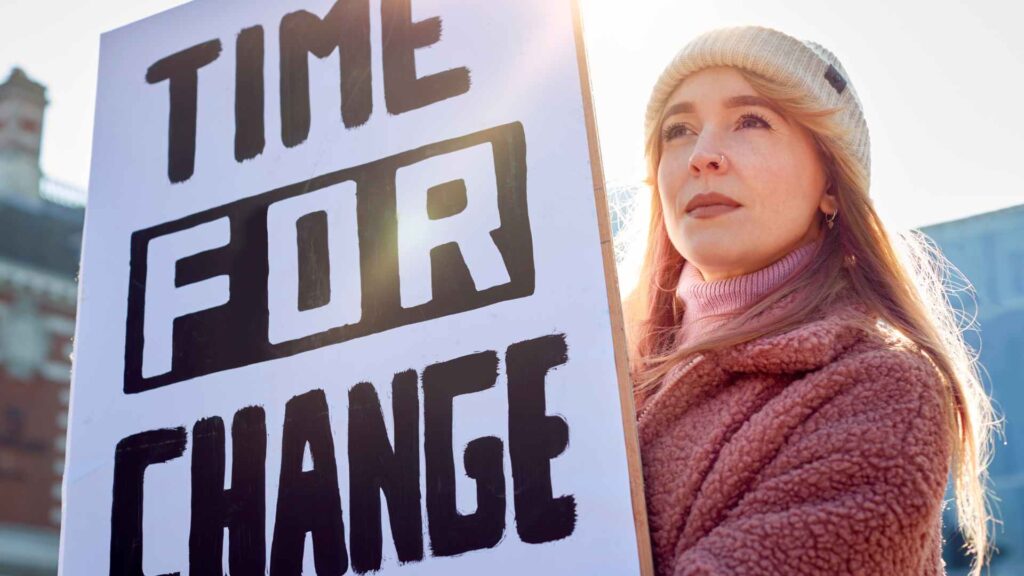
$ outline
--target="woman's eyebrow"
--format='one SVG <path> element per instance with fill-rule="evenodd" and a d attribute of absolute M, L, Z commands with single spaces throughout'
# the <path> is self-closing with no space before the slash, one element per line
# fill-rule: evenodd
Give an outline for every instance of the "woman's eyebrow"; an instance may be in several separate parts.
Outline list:
<path fill-rule="evenodd" d="M 772 102 L 766 98 L 755 95 L 741 95 L 728 98 L 725 102 L 724 108 L 733 108 L 747 106 L 751 106 L 762 107 L 770 110 L 781 116 L 785 116 L 781 110 Z"/>
<path fill-rule="evenodd" d="M 724 107 L 729 109 L 746 106 L 762 107 L 770 110 L 780 116 L 785 117 L 782 111 L 772 102 L 766 98 L 755 95 L 737 95 L 729 98 L 725 100 Z M 662 117 L 662 122 L 667 118 L 676 114 L 681 114 L 694 113 L 695 107 L 692 102 L 685 101 L 679 102 L 667 107 Z"/>
<path fill-rule="evenodd" d="M 677 114 L 693 113 L 695 109 L 693 103 L 689 102 L 680 102 L 667 107 L 662 116 L 662 121 L 670 116 Z"/>

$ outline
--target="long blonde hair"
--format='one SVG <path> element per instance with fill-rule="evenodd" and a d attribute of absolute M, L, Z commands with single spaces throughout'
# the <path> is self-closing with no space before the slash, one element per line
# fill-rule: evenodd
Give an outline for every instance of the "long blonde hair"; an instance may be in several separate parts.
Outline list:
<path fill-rule="evenodd" d="M 809 320 L 845 294 L 851 293 L 883 321 L 883 326 L 926 355 L 936 367 L 946 387 L 958 517 L 968 550 L 974 557 L 971 575 L 978 576 L 988 556 L 990 515 L 987 494 L 987 467 L 991 453 L 991 435 L 995 425 L 991 402 L 982 385 L 975 351 L 966 343 L 954 309 L 949 305 L 944 277 L 956 269 L 924 235 L 914 230 L 891 237 L 868 198 L 869 175 L 841 146 L 847 136 L 833 119 L 837 111 L 816 106 L 802 91 L 743 70 L 737 70 L 759 94 L 774 101 L 787 116 L 811 131 L 827 169 L 841 220 L 825 234 L 822 245 L 808 265 L 751 308 L 727 322 L 703 340 L 681 349 L 672 346 L 679 320 L 673 294 L 684 262 L 667 237 L 656 177 L 662 147 L 657 125 L 646 135 L 647 183 L 650 188 L 650 220 L 636 287 L 624 301 L 636 397 L 645 399 L 657 389 L 666 373 L 690 355 L 746 342 L 762 336 L 781 333 Z M 790 314 L 772 317 L 761 313 L 787 297 Z"/>

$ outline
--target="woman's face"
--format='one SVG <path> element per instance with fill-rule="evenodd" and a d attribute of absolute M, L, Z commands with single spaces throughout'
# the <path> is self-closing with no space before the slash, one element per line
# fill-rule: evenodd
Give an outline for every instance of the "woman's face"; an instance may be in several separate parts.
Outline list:
<path fill-rule="evenodd" d="M 816 239 L 820 233 L 818 211 L 832 213 L 836 206 L 833 196 L 824 194 L 828 175 L 809 131 L 784 117 L 770 101 L 758 95 L 741 74 L 731 67 L 708 68 L 686 78 L 669 97 L 661 123 L 661 151 L 657 180 L 668 236 L 678 252 L 701 271 L 706 281 L 716 280 L 749 273 L 770 265 L 794 249 Z M 687 211 L 687 205 L 707 199 L 712 205 Z M 727 198 L 703 196 L 714 192 Z"/>

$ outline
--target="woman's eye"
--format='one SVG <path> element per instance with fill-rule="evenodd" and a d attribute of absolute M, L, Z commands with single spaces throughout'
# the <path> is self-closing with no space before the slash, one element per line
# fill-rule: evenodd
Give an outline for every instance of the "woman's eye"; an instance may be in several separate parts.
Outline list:
<path fill-rule="evenodd" d="M 673 124 L 663 129 L 662 138 L 664 142 L 682 136 L 687 135 L 689 129 L 685 124 Z"/>
<path fill-rule="evenodd" d="M 762 128 L 760 127 L 771 129 L 772 127 L 770 123 L 763 117 L 754 113 L 748 113 L 741 116 L 738 124 L 740 128 Z"/>

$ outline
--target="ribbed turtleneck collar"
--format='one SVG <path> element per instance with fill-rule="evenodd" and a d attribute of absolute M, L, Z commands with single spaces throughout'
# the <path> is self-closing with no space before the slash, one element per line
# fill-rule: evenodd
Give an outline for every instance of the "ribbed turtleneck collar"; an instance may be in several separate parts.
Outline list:
<path fill-rule="evenodd" d="M 688 262 L 684 264 L 676 292 L 677 298 L 682 301 L 685 311 L 682 321 L 680 345 L 687 345 L 722 318 L 741 313 L 777 287 L 807 262 L 822 242 L 821 238 L 793 250 L 769 266 L 747 274 L 716 281 L 705 281 L 697 267 Z"/>

